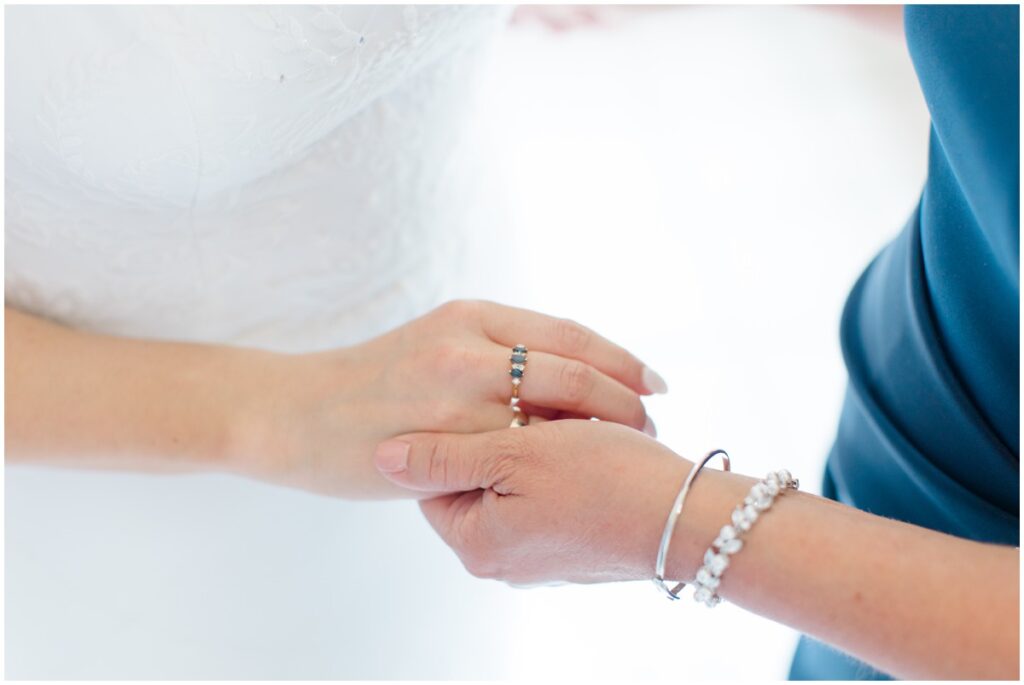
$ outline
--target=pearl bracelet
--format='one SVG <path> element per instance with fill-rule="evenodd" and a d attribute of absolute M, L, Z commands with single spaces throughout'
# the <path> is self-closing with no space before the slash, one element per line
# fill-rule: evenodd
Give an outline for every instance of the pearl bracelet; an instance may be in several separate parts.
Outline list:
<path fill-rule="evenodd" d="M 743 535 L 749 531 L 760 515 L 771 507 L 776 496 L 782 494 L 787 488 L 798 489 L 799 481 L 793 477 L 788 470 L 783 469 L 769 474 L 751 487 L 750 491 L 741 504 L 734 509 L 731 516 L 732 523 L 725 525 L 704 555 L 704 562 L 696 575 L 693 599 L 711 608 L 721 602 L 721 597 L 716 594 L 722 575 L 729 564 L 731 555 L 737 553 L 743 546 Z"/>

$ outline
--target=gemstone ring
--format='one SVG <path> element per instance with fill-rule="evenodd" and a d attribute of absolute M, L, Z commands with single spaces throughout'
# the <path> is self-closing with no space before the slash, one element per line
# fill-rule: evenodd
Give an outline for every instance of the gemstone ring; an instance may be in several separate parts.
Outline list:
<path fill-rule="evenodd" d="M 528 425 L 529 417 L 524 413 L 519 405 L 519 390 L 525 371 L 525 366 L 528 360 L 526 345 L 518 344 L 513 347 L 510 358 L 511 366 L 509 373 L 512 378 L 512 388 L 510 402 L 510 407 L 513 413 L 513 417 L 510 427 L 520 427 Z"/>

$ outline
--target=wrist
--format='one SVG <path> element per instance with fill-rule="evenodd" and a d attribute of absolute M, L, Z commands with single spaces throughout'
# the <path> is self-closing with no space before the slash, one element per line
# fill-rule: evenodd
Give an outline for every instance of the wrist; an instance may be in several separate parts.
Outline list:
<path fill-rule="evenodd" d="M 225 395 L 220 404 L 223 410 L 220 414 L 222 439 L 215 460 L 223 471 L 268 480 L 282 468 L 282 456 L 290 451 L 285 446 L 291 441 L 289 427 L 292 423 L 288 418 L 297 414 L 301 400 L 296 381 L 297 372 L 305 366 L 305 355 L 292 355 L 259 350 L 235 350 L 230 360 L 223 366 L 222 375 L 214 381 L 224 389 Z"/>
<path fill-rule="evenodd" d="M 744 497 L 757 479 L 735 473 L 724 471 L 708 463 L 698 474 L 692 484 L 673 532 L 666 561 L 666 579 L 692 583 L 703 562 L 705 552 L 718 535 L 722 527 L 730 522 L 731 511 Z M 686 461 L 686 470 L 674 485 L 675 490 L 661 513 L 661 532 L 667 519 L 672 502 L 682 485 L 693 462 Z M 655 561 L 652 555 L 651 568 Z"/>
<path fill-rule="evenodd" d="M 240 363 L 232 387 L 233 397 L 222 463 L 225 470 L 251 478 L 325 494 L 358 497 L 375 495 L 374 487 L 384 483 L 394 490 L 371 465 L 372 443 L 365 438 L 373 433 L 372 398 L 367 397 L 367 373 L 357 358 L 359 348 L 342 348 L 305 354 L 254 353 Z"/>

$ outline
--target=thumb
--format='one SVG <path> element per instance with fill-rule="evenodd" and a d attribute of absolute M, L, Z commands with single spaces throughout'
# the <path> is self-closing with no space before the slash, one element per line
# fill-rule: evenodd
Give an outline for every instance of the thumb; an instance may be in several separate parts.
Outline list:
<path fill-rule="evenodd" d="M 380 443 L 374 453 L 374 464 L 381 474 L 398 485 L 415 490 L 438 492 L 464 491 L 489 488 L 504 475 L 503 465 L 509 464 L 521 451 L 522 438 L 509 434 L 523 429 L 507 429 L 488 433 L 468 434 L 428 433 L 409 434 Z"/>

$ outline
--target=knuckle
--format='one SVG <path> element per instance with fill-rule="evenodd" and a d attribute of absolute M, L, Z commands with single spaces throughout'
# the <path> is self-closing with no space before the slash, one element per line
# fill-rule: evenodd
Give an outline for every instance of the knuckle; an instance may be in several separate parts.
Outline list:
<path fill-rule="evenodd" d="M 478 369 L 482 363 L 481 352 L 468 346 L 463 342 L 455 340 L 440 341 L 432 350 L 427 353 L 428 357 L 422 362 L 446 379 L 458 378 L 466 374 L 467 370 Z"/>
<path fill-rule="evenodd" d="M 518 456 L 527 450 L 528 443 L 525 437 L 521 433 L 521 431 L 513 431 L 509 430 L 494 435 L 491 447 L 496 456 L 514 458 Z"/>
<path fill-rule="evenodd" d="M 435 311 L 441 316 L 459 321 L 469 320 L 475 318 L 479 313 L 480 305 L 479 301 L 460 299 L 449 301 L 438 307 Z"/>
<path fill-rule="evenodd" d="M 496 476 L 500 479 L 510 479 L 518 471 L 523 474 L 536 471 L 541 464 L 541 452 L 536 445 L 524 431 L 506 431 L 507 435 L 503 436 L 506 444 L 496 453 L 499 455 L 495 465 L 497 471 Z"/>
<path fill-rule="evenodd" d="M 474 460 L 472 468 L 478 471 L 472 475 L 479 482 L 503 483 L 508 481 L 514 474 L 517 468 L 530 459 L 531 449 L 529 442 L 518 430 L 507 430 L 495 433 L 490 438 L 487 448 L 489 459 Z"/>
<path fill-rule="evenodd" d="M 587 328 L 568 318 L 556 319 L 555 328 L 555 335 L 561 346 L 568 354 L 578 353 L 584 351 L 590 343 L 593 334 Z"/>
<path fill-rule="evenodd" d="M 449 468 L 451 461 L 452 449 L 449 443 L 435 439 L 431 444 L 425 457 L 427 477 L 430 482 L 435 483 L 447 484 L 449 481 Z"/>
<path fill-rule="evenodd" d="M 638 359 L 628 352 L 624 351 L 617 356 L 618 360 L 615 365 L 618 377 L 624 379 L 639 379 L 642 371 L 643 364 Z"/>
<path fill-rule="evenodd" d="M 642 429 L 646 422 L 647 414 L 645 407 L 638 397 L 633 396 L 631 401 L 632 405 L 631 418 L 631 426 Z"/>
<path fill-rule="evenodd" d="M 560 375 L 560 381 L 563 397 L 570 404 L 570 408 L 576 408 L 586 400 L 592 390 L 594 382 L 593 371 L 587 364 L 577 361 L 571 361 L 563 366 Z"/>
<path fill-rule="evenodd" d="M 529 443 L 520 431 L 507 430 L 495 437 L 493 446 L 495 462 L 501 469 L 509 469 L 516 461 L 526 457 L 530 450 Z"/>

